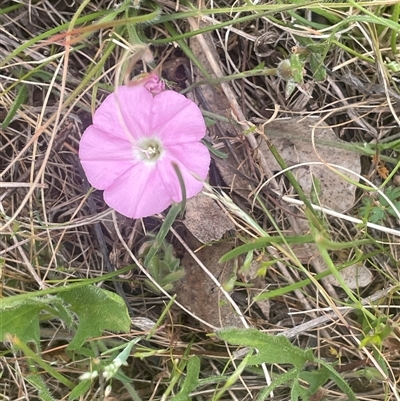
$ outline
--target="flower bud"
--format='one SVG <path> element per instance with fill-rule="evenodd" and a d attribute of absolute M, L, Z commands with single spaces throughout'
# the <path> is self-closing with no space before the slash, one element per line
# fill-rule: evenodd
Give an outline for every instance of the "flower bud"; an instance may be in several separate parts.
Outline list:
<path fill-rule="evenodd" d="M 288 81 L 293 80 L 293 75 L 291 63 L 289 59 L 284 59 L 286 60 L 281 61 L 278 66 L 277 69 L 277 73 L 278 77 L 284 80 L 284 81 Z"/>

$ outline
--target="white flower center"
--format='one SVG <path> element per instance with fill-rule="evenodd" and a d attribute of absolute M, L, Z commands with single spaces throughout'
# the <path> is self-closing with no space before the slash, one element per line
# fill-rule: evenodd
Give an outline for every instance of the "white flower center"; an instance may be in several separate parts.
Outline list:
<path fill-rule="evenodd" d="M 142 161 L 152 163 L 152 164 L 158 161 L 162 156 L 164 152 L 164 149 L 161 142 L 159 138 L 153 137 L 149 138 L 143 138 L 138 141 L 134 151 L 135 155 Z"/>

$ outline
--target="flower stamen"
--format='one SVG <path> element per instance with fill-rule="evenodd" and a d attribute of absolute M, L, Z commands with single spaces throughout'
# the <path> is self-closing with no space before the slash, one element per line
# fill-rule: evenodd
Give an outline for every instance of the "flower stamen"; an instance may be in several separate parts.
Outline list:
<path fill-rule="evenodd" d="M 164 152 L 163 146 L 159 138 L 151 137 L 153 138 L 146 138 L 139 141 L 136 150 L 137 154 L 141 161 L 155 162 L 159 160 Z"/>
<path fill-rule="evenodd" d="M 146 157 L 149 159 L 150 159 L 154 156 L 151 155 L 155 155 L 157 152 L 156 148 L 150 146 L 147 150 L 145 149 L 141 149 L 142 152 L 145 153 Z"/>

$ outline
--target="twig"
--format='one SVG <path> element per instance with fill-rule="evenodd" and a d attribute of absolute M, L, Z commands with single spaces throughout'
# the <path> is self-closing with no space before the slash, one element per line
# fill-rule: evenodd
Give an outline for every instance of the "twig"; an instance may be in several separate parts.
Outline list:
<path fill-rule="evenodd" d="M 333 320 L 337 317 L 337 313 L 334 311 L 319 317 L 313 319 L 307 322 L 282 332 L 277 335 L 282 335 L 290 339 L 295 337 L 302 333 L 306 332 L 312 329 L 320 326 L 326 322 Z M 386 289 L 383 289 L 368 297 L 362 300 L 361 303 L 363 305 L 367 305 L 380 299 L 384 297 L 396 288 L 396 286 L 393 286 Z M 343 311 L 343 316 L 347 313 L 355 309 L 354 307 L 348 307 L 349 310 Z"/>

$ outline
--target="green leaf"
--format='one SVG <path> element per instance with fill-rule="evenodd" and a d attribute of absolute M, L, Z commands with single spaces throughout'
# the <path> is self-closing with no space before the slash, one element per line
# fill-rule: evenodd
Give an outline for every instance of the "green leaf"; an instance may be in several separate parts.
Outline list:
<path fill-rule="evenodd" d="M 334 368 L 333 366 L 324 361 L 320 359 L 317 359 L 314 361 L 322 365 L 328 372 L 329 378 L 334 381 L 339 388 L 345 393 L 348 398 L 349 401 L 357 401 L 357 400 L 354 393 L 351 388 L 347 383 Z"/>
<path fill-rule="evenodd" d="M 181 204 L 173 204 L 170 209 L 161 226 L 151 247 L 146 255 L 144 263 L 145 268 L 149 264 L 151 260 L 157 253 L 163 244 L 166 237 L 169 232 L 172 225 L 181 211 Z"/>
<path fill-rule="evenodd" d="M 304 70 L 304 63 L 299 54 L 291 54 L 290 58 L 290 62 L 292 70 L 293 80 L 296 83 L 300 84 L 303 82 Z"/>
<path fill-rule="evenodd" d="M 322 369 L 311 371 L 304 371 L 300 372 L 299 377 L 301 379 L 305 381 L 309 384 L 308 393 L 310 396 L 314 394 L 326 383 L 330 376 L 329 377 L 329 372 L 326 368 L 322 367 Z"/>
<path fill-rule="evenodd" d="M 196 356 L 192 356 L 188 361 L 186 370 L 187 372 L 181 389 L 178 394 L 173 397 L 170 401 L 191 401 L 189 395 L 198 385 L 199 376 L 200 370 L 200 359 Z"/>
<path fill-rule="evenodd" d="M 254 351 L 252 348 L 242 360 L 238 366 L 235 366 L 235 370 L 234 371 L 227 379 L 224 385 L 219 389 L 217 394 L 213 397 L 213 401 L 219 401 L 226 391 L 234 385 L 241 376 L 242 374 L 245 369 L 249 364 L 248 362 L 252 355 Z"/>
<path fill-rule="evenodd" d="M 57 295 L 63 292 L 67 292 L 73 289 L 87 286 L 93 284 L 115 279 L 119 274 L 123 274 L 130 271 L 135 265 L 129 265 L 125 267 L 120 269 L 116 272 L 108 273 L 98 277 L 88 279 L 88 278 L 76 280 L 76 282 L 65 286 L 61 286 L 49 288 L 41 290 L 34 290 L 16 295 L 0 298 L 0 310 L 13 306 L 17 303 L 24 302 L 30 299 L 52 299 L 52 298 L 47 297 L 51 295 Z M 0 270 L 4 259 L 0 258 Z M 48 296 L 45 298 L 43 297 Z"/>
<path fill-rule="evenodd" d="M 320 197 L 322 193 L 321 181 L 315 176 L 313 176 L 312 179 L 312 187 L 310 195 L 310 198 L 312 203 L 317 205 L 320 204 Z"/>
<path fill-rule="evenodd" d="M 293 365 L 300 371 L 307 361 L 313 360 L 313 356 L 309 351 L 305 351 L 291 344 L 289 340 L 285 337 L 266 334 L 254 329 L 226 329 L 216 332 L 219 338 L 231 344 L 254 348 L 258 350 L 258 353 L 249 358 L 248 365 L 254 365 L 264 363 L 289 364 Z"/>
<path fill-rule="evenodd" d="M 53 301 L 51 303 L 52 308 L 54 309 L 54 313 L 60 318 L 68 329 L 72 329 L 74 324 L 74 315 L 70 309 L 68 305 L 65 304 L 61 298 L 57 297 L 53 297 Z"/>
<path fill-rule="evenodd" d="M 180 260 L 174 256 L 173 247 L 164 240 L 159 244 L 156 238 L 142 245 L 140 252 L 140 257 L 145 259 L 147 262 L 145 266 L 150 274 L 160 287 L 167 291 L 173 290 L 173 284 L 185 275 L 185 271 L 180 265 Z M 149 280 L 146 280 L 146 285 L 157 293 L 160 289 Z M 149 261 L 147 255 L 157 246 L 157 253 Z"/>
<path fill-rule="evenodd" d="M 385 218 L 386 217 L 385 212 L 382 208 L 378 207 L 374 207 L 374 209 L 373 207 L 370 213 L 369 220 L 369 221 L 373 223 L 377 223 L 382 222 Z"/>
<path fill-rule="evenodd" d="M 68 388 L 72 389 L 74 386 L 73 382 L 66 377 L 61 374 L 58 370 L 54 368 L 48 363 L 44 360 L 33 350 L 28 345 L 24 343 L 17 337 L 12 337 L 12 343 L 14 348 L 23 352 L 29 362 L 27 366 L 30 371 L 36 373 L 36 369 L 35 365 L 38 365 L 43 371 L 52 376 L 56 379 L 58 383 L 62 384 Z"/>
<path fill-rule="evenodd" d="M 83 380 L 85 381 L 81 381 L 71 392 L 68 399 L 71 401 L 79 398 L 85 394 L 86 393 L 87 393 L 90 388 L 92 384 L 92 381 L 90 380 Z"/>
<path fill-rule="evenodd" d="M 388 187 L 385 191 L 385 195 L 393 202 L 400 198 L 400 188 L 392 187 Z M 380 202 L 383 206 L 388 207 L 389 205 L 384 197 L 380 196 L 379 199 Z"/>
<path fill-rule="evenodd" d="M 324 81 L 326 78 L 326 70 L 323 63 L 323 59 L 321 55 L 322 54 L 315 53 L 311 53 L 309 57 L 309 60 L 310 68 L 316 81 Z"/>
<path fill-rule="evenodd" d="M 302 393 L 302 390 L 300 385 L 297 379 L 295 379 L 292 386 L 291 391 L 291 401 L 298 401 Z M 308 397 L 305 397 L 303 401 L 308 401 Z"/>
<path fill-rule="evenodd" d="M 397 218 L 398 216 L 398 212 L 397 213 L 396 211 L 392 209 L 393 208 L 389 206 L 387 210 L 388 214 L 390 214 L 392 216 Z M 400 201 L 396 201 L 398 202 L 393 202 L 394 205 L 397 210 L 398 211 L 400 211 Z"/>
<path fill-rule="evenodd" d="M 28 92 L 27 87 L 24 83 L 19 86 L 19 89 L 14 101 L 9 111 L 4 119 L 2 125 L 1 123 L 1 128 L 4 129 L 9 126 L 21 105 L 25 103 L 27 99 L 28 95 Z"/>
<path fill-rule="evenodd" d="M 0 309 L 0 340 L 1 342 L 5 341 L 7 335 L 12 335 L 17 337 L 24 343 L 34 342 L 38 345 L 40 340 L 39 319 L 39 313 L 47 306 L 46 302 L 38 298 L 28 300 Z"/>
<path fill-rule="evenodd" d="M 206 145 L 208 149 L 212 154 L 221 159 L 225 159 L 228 158 L 228 154 L 219 150 L 215 148 L 209 143 L 205 140 L 202 140 L 202 143 Z"/>
<path fill-rule="evenodd" d="M 73 312 L 79 317 L 79 324 L 76 334 L 68 348 L 76 350 L 87 338 L 101 335 L 103 330 L 119 331 L 128 332 L 130 325 L 130 320 L 125 303 L 117 294 L 92 286 L 85 286 L 62 292 L 58 296 L 36 297 L 5 306 L 0 305 L 0 341 L 5 341 L 7 334 L 15 336 L 23 343 L 34 342 L 38 344 L 40 340 L 39 317 L 44 318 L 40 315 L 43 310 L 48 313 L 47 319 L 57 317 L 62 319 L 69 329 L 73 326 Z"/>
<path fill-rule="evenodd" d="M 367 219 L 369 222 L 374 223 L 378 223 L 380 222 L 386 217 L 384 208 L 380 206 L 376 206 L 374 205 L 374 201 L 372 198 L 368 197 L 367 198 L 363 198 L 362 201 L 363 206 L 360 207 L 359 212 L 360 216 L 364 219 Z"/>
<path fill-rule="evenodd" d="M 104 330 L 108 330 L 116 332 L 128 332 L 130 327 L 130 320 L 126 305 L 120 296 L 112 292 L 104 290 L 95 286 L 85 286 L 87 287 L 77 288 L 67 292 L 58 294 L 65 302 L 69 303 L 72 311 L 75 312 L 79 319 L 78 327 L 75 335 L 68 347 L 69 350 L 74 350 L 78 348 L 89 338 L 101 335 Z"/>
<path fill-rule="evenodd" d="M 218 384 L 227 380 L 227 377 L 223 375 L 218 375 L 216 376 L 210 376 L 206 378 L 199 379 L 199 383 L 198 381 L 199 386 L 204 386 L 212 384 Z"/>
<path fill-rule="evenodd" d="M 289 383 L 294 380 L 295 380 L 298 375 L 298 370 L 296 369 L 292 369 L 287 372 L 277 376 L 269 386 L 260 391 L 260 392 L 256 400 L 257 401 L 263 401 L 268 397 L 271 392 L 281 385 L 288 383 Z"/>
<path fill-rule="evenodd" d="M 26 377 L 27 382 L 29 382 L 38 392 L 39 399 L 42 401 L 55 401 L 50 392 L 43 379 L 41 375 L 35 374 L 33 374 Z"/>

